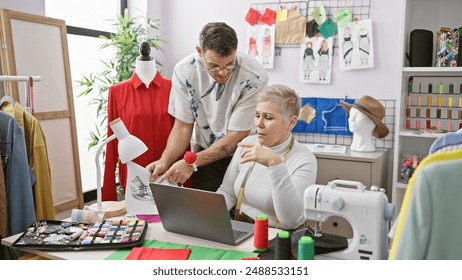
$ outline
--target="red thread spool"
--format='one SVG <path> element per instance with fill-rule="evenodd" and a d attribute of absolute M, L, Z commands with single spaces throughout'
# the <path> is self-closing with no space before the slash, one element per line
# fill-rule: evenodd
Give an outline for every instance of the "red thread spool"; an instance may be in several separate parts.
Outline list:
<path fill-rule="evenodd" d="M 267 250 L 268 246 L 268 219 L 265 214 L 260 214 L 255 221 L 254 230 L 254 243 L 255 251 L 259 252 L 263 252 Z"/>

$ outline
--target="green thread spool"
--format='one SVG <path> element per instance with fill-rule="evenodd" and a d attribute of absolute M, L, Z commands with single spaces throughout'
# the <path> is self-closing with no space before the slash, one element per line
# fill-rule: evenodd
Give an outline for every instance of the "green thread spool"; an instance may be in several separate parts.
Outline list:
<path fill-rule="evenodd" d="M 449 93 L 452 94 L 454 93 L 454 85 L 455 84 L 451 83 L 449 85 Z"/>
<path fill-rule="evenodd" d="M 444 90 L 444 86 L 443 83 L 439 83 L 439 93 L 442 94 Z"/>
<path fill-rule="evenodd" d="M 298 260 L 314 260 L 314 240 L 309 236 L 303 236 L 299 239 L 298 246 Z"/>

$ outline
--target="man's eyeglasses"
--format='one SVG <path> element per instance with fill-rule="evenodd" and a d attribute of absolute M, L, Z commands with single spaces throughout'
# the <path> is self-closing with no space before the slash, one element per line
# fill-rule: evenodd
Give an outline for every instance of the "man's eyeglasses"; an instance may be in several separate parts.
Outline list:
<path fill-rule="evenodd" d="M 222 70 L 224 70 L 228 72 L 235 70 L 235 69 L 237 66 L 236 59 L 234 60 L 232 64 L 229 64 L 224 67 L 217 66 L 215 67 L 209 67 L 209 63 L 208 62 L 205 58 L 205 57 L 202 52 L 201 55 L 206 65 L 206 67 L 210 72 L 217 73 L 221 71 Z"/>

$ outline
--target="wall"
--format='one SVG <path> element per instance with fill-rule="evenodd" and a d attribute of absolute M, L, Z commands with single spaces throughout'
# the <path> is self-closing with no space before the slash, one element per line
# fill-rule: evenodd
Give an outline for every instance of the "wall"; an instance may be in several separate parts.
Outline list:
<path fill-rule="evenodd" d="M 298 82 L 298 68 L 293 66 L 298 62 L 299 48 L 282 48 L 282 55 L 275 58 L 275 69 L 269 70 L 270 84 L 277 83 L 284 83 L 295 88 L 301 96 L 344 97 L 358 98 L 365 94 L 371 95 L 379 99 L 396 99 L 399 91 L 398 79 L 399 75 L 399 32 L 400 28 L 402 0 L 384 1 L 371 0 L 371 8 L 370 13 L 373 20 L 374 60 L 375 68 L 343 72 L 339 71 L 338 56 L 335 57 L 333 64 L 333 76 L 331 85 L 302 84 Z M 261 3 L 278 2 L 257 0 L 250 1 L 214 0 L 198 0 L 194 1 L 174 0 L 155 0 L 148 11 L 152 17 L 158 16 L 158 10 L 162 11 L 163 38 L 168 42 L 164 44 L 164 52 L 161 57 L 164 65 L 164 73 L 167 77 L 171 77 L 174 64 L 185 56 L 194 51 L 198 41 L 198 35 L 201 29 L 207 22 L 216 21 L 224 21 L 234 28 L 238 34 L 240 43 L 246 41 L 246 23 L 244 19 L 249 8 L 252 3 Z M 244 44 L 240 44 L 239 50 L 244 51 Z"/>
<path fill-rule="evenodd" d="M 275 68 L 268 71 L 270 78 L 270 83 L 285 83 L 295 88 L 301 96 L 342 97 L 346 95 L 352 98 L 358 98 L 366 93 L 380 99 L 396 99 L 399 91 L 398 79 L 399 75 L 399 34 L 402 11 L 402 0 L 384 1 L 371 0 L 371 9 L 370 13 L 373 20 L 373 38 L 375 56 L 374 60 L 375 68 L 343 72 L 339 71 L 338 57 L 334 58 L 332 84 L 328 85 L 304 84 L 298 82 L 298 69 L 294 66 L 294 62 L 298 61 L 299 48 L 283 48 L 281 56 L 277 56 L 274 63 Z M 268 0 L 241 1 L 225 0 L 198 0 L 194 1 L 176 0 L 153 0 L 148 2 L 148 16 L 154 18 L 161 18 L 162 29 L 159 35 L 167 41 L 163 44 L 164 52 L 154 53 L 162 63 L 164 76 L 171 77 L 174 64 L 188 54 L 194 51 L 197 44 L 199 31 L 209 21 L 224 21 L 234 28 L 238 34 L 240 43 L 245 41 L 246 28 L 245 15 L 252 3 L 260 3 L 277 2 Z M 45 9 L 44 0 L 1 0 L 0 8 L 10 9 L 34 14 L 45 15 Z M 244 45 L 240 44 L 240 50 L 244 51 Z"/>
<path fill-rule="evenodd" d="M 45 6 L 44 1 L 46 0 L 20 0 L 22 1 L 14 0 L 1 0 L 0 3 L 0 9 L 8 9 L 28 13 L 40 15 L 45 15 Z"/>

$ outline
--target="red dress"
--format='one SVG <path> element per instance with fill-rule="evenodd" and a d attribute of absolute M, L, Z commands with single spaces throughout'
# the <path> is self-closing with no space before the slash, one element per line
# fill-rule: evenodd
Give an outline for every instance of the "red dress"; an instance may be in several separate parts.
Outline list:
<path fill-rule="evenodd" d="M 108 123 L 115 119 L 120 117 L 130 133 L 143 141 L 147 145 L 148 151 L 132 161 L 143 167 L 160 158 L 166 146 L 167 140 L 174 123 L 174 119 L 168 112 L 168 107 L 171 85 L 171 80 L 163 77 L 159 72 L 150 84 L 148 89 L 135 73 L 133 73 L 132 77 L 125 81 L 115 84 L 109 88 L 108 103 Z M 106 159 L 104 169 L 104 179 L 102 193 L 102 201 L 117 201 L 117 196 L 115 182 L 115 173 L 118 163 L 117 138 L 106 145 Z M 122 187 L 125 190 L 127 176 L 127 169 L 126 164 L 119 163 L 119 176 Z M 114 133 L 108 125 L 108 137 Z"/>

